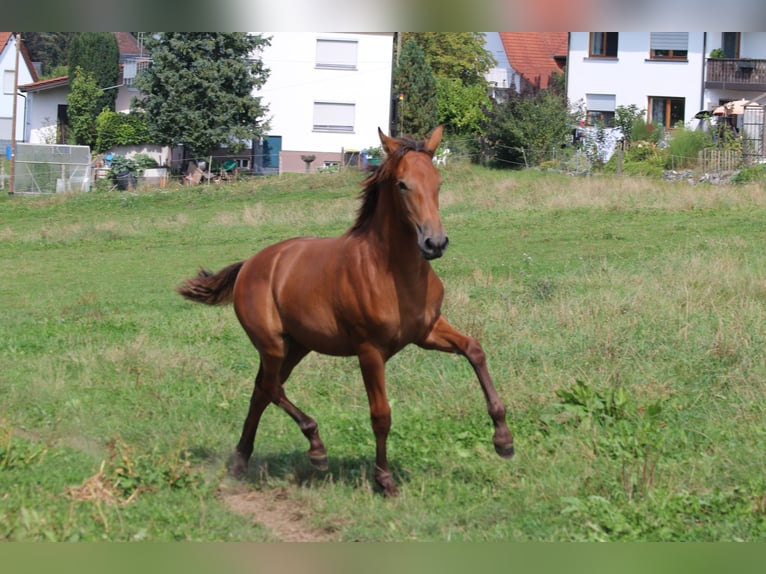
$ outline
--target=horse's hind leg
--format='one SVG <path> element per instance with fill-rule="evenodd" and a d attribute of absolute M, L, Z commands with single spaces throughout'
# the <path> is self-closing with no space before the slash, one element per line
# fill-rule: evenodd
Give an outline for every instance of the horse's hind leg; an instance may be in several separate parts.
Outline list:
<path fill-rule="evenodd" d="M 253 450 L 255 436 L 262 413 L 271 402 L 275 403 L 288 413 L 298 424 L 310 443 L 309 456 L 312 463 L 321 470 L 327 469 L 326 450 L 319 436 L 317 424 L 312 418 L 306 415 L 288 400 L 282 387 L 294 368 L 308 353 L 306 349 L 293 344 L 284 359 L 261 357 L 261 364 L 257 375 L 248 413 L 236 451 L 232 472 L 239 475 L 245 475 L 248 462 Z"/>

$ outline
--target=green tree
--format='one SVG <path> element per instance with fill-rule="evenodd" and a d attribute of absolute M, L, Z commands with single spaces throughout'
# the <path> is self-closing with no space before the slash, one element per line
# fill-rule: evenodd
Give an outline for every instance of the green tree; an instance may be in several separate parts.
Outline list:
<path fill-rule="evenodd" d="M 486 140 L 498 167 L 521 167 L 534 165 L 551 158 L 552 150 L 559 148 L 564 142 L 571 129 L 572 117 L 565 100 L 552 91 L 544 90 L 534 94 L 526 95 L 512 94 L 506 102 L 495 106 L 486 134 Z"/>
<path fill-rule="evenodd" d="M 437 82 L 437 96 L 439 115 L 438 123 L 444 124 L 450 135 L 463 137 L 480 135 L 482 131 L 482 121 L 487 111 L 492 105 L 488 96 L 486 74 L 496 63 L 494 57 L 485 47 L 485 38 L 483 33 L 469 32 L 446 33 L 442 32 L 403 33 L 403 41 L 414 40 L 421 48 Z"/>
<path fill-rule="evenodd" d="M 422 50 L 434 76 L 438 78 L 459 79 L 463 85 L 470 86 L 476 84 L 486 86 L 485 74 L 496 64 L 495 58 L 485 47 L 485 35 L 478 32 L 419 32 L 417 33 L 403 33 L 402 41 L 415 40 Z"/>
<path fill-rule="evenodd" d="M 491 108 L 492 104 L 485 87 L 479 84 L 465 85 L 458 79 L 436 78 L 439 116 L 438 124 L 444 124 L 450 134 L 460 136 L 473 136 L 481 133 L 486 116 L 487 110 Z"/>
<path fill-rule="evenodd" d="M 71 39 L 68 57 L 69 71 L 70 75 L 79 67 L 86 73 L 92 75 L 101 92 L 97 106 L 99 112 L 103 109 L 114 110 L 117 93 L 117 85 L 120 78 L 119 55 L 119 47 L 113 32 L 86 32 L 73 35 Z"/>
<path fill-rule="evenodd" d="M 101 91 L 92 73 L 84 71 L 81 67 L 77 67 L 74 72 L 74 76 L 70 82 L 70 91 L 67 97 L 67 111 L 71 133 L 74 144 L 94 147 L 96 140 L 96 119 L 101 110 L 98 106 L 100 101 Z"/>
<path fill-rule="evenodd" d="M 418 138 L 422 138 L 432 131 L 439 121 L 436 81 L 423 52 L 415 40 L 411 39 L 404 44 L 394 72 L 394 82 L 395 88 L 400 95 L 399 104 L 399 132 Z"/>
<path fill-rule="evenodd" d="M 68 55 L 70 40 L 76 34 L 72 32 L 23 32 L 22 39 L 30 57 L 33 62 L 40 62 L 42 70 L 39 79 L 47 79 L 68 74 Z"/>
<path fill-rule="evenodd" d="M 134 109 L 144 111 L 149 130 L 156 142 L 163 145 L 184 144 L 194 155 L 202 155 L 223 144 L 238 148 L 243 141 L 260 137 L 267 128 L 263 118 L 267 110 L 253 92 L 265 83 L 269 73 L 261 60 L 254 55 L 270 42 L 261 36 L 244 33 L 162 33 L 146 42 L 151 53 L 152 65 L 136 77 L 135 84 L 145 96 L 134 102 Z"/>

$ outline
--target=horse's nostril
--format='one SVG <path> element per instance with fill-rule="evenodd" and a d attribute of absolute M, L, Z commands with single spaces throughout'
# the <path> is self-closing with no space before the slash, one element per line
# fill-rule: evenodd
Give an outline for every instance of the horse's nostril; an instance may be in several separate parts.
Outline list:
<path fill-rule="evenodd" d="M 429 249 L 433 250 L 435 246 L 431 238 L 429 237 L 425 239 L 425 246 Z"/>

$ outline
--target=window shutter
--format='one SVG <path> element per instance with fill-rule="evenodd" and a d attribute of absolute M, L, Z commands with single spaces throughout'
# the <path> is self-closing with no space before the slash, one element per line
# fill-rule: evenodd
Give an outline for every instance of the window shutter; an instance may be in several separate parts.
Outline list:
<path fill-rule="evenodd" d="M 683 51 L 688 50 L 689 36 L 689 32 L 650 32 L 650 50 L 678 50 Z"/>
<path fill-rule="evenodd" d="M 616 96 L 607 94 L 586 94 L 586 108 L 591 111 L 614 112 L 616 105 Z"/>
<path fill-rule="evenodd" d="M 314 107 L 314 111 L 313 126 L 315 130 L 339 131 L 350 132 L 354 130 L 355 108 L 355 104 L 324 102 L 315 102 Z"/>
<path fill-rule="evenodd" d="M 319 67 L 342 68 L 355 69 L 357 65 L 357 57 L 358 41 L 352 41 L 340 40 L 318 39 L 316 47 L 316 65 Z"/>

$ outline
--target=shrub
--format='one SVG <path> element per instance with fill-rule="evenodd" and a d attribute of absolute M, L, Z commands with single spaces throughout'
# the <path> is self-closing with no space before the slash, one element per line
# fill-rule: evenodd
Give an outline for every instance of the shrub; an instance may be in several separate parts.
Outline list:
<path fill-rule="evenodd" d="M 95 152 L 100 153 L 106 151 L 116 146 L 137 145 L 151 143 L 151 138 L 146 124 L 141 115 L 135 113 L 125 114 L 105 110 L 99 114 L 96 120 L 96 137 Z"/>
<path fill-rule="evenodd" d="M 739 184 L 755 182 L 766 182 L 766 165 L 761 164 L 746 168 L 745 168 L 736 173 L 732 179 L 732 182 Z"/>
<path fill-rule="evenodd" d="M 654 143 L 650 141 L 635 141 L 624 151 L 622 170 L 625 175 L 642 176 L 661 177 L 665 169 L 665 165 L 667 160 L 667 150 L 660 148 Z M 617 154 L 615 154 L 603 168 L 604 173 L 617 173 Z"/>
<path fill-rule="evenodd" d="M 698 154 L 702 149 L 712 146 L 713 142 L 711 136 L 705 132 L 689 130 L 685 128 L 677 128 L 669 142 L 668 152 L 665 167 L 669 169 L 676 169 L 696 166 Z"/>
<path fill-rule="evenodd" d="M 656 144 L 661 140 L 664 134 L 664 129 L 660 126 L 655 126 L 652 124 L 647 124 L 643 118 L 640 117 L 635 119 L 632 125 L 632 131 L 631 141 L 644 141 Z"/>

